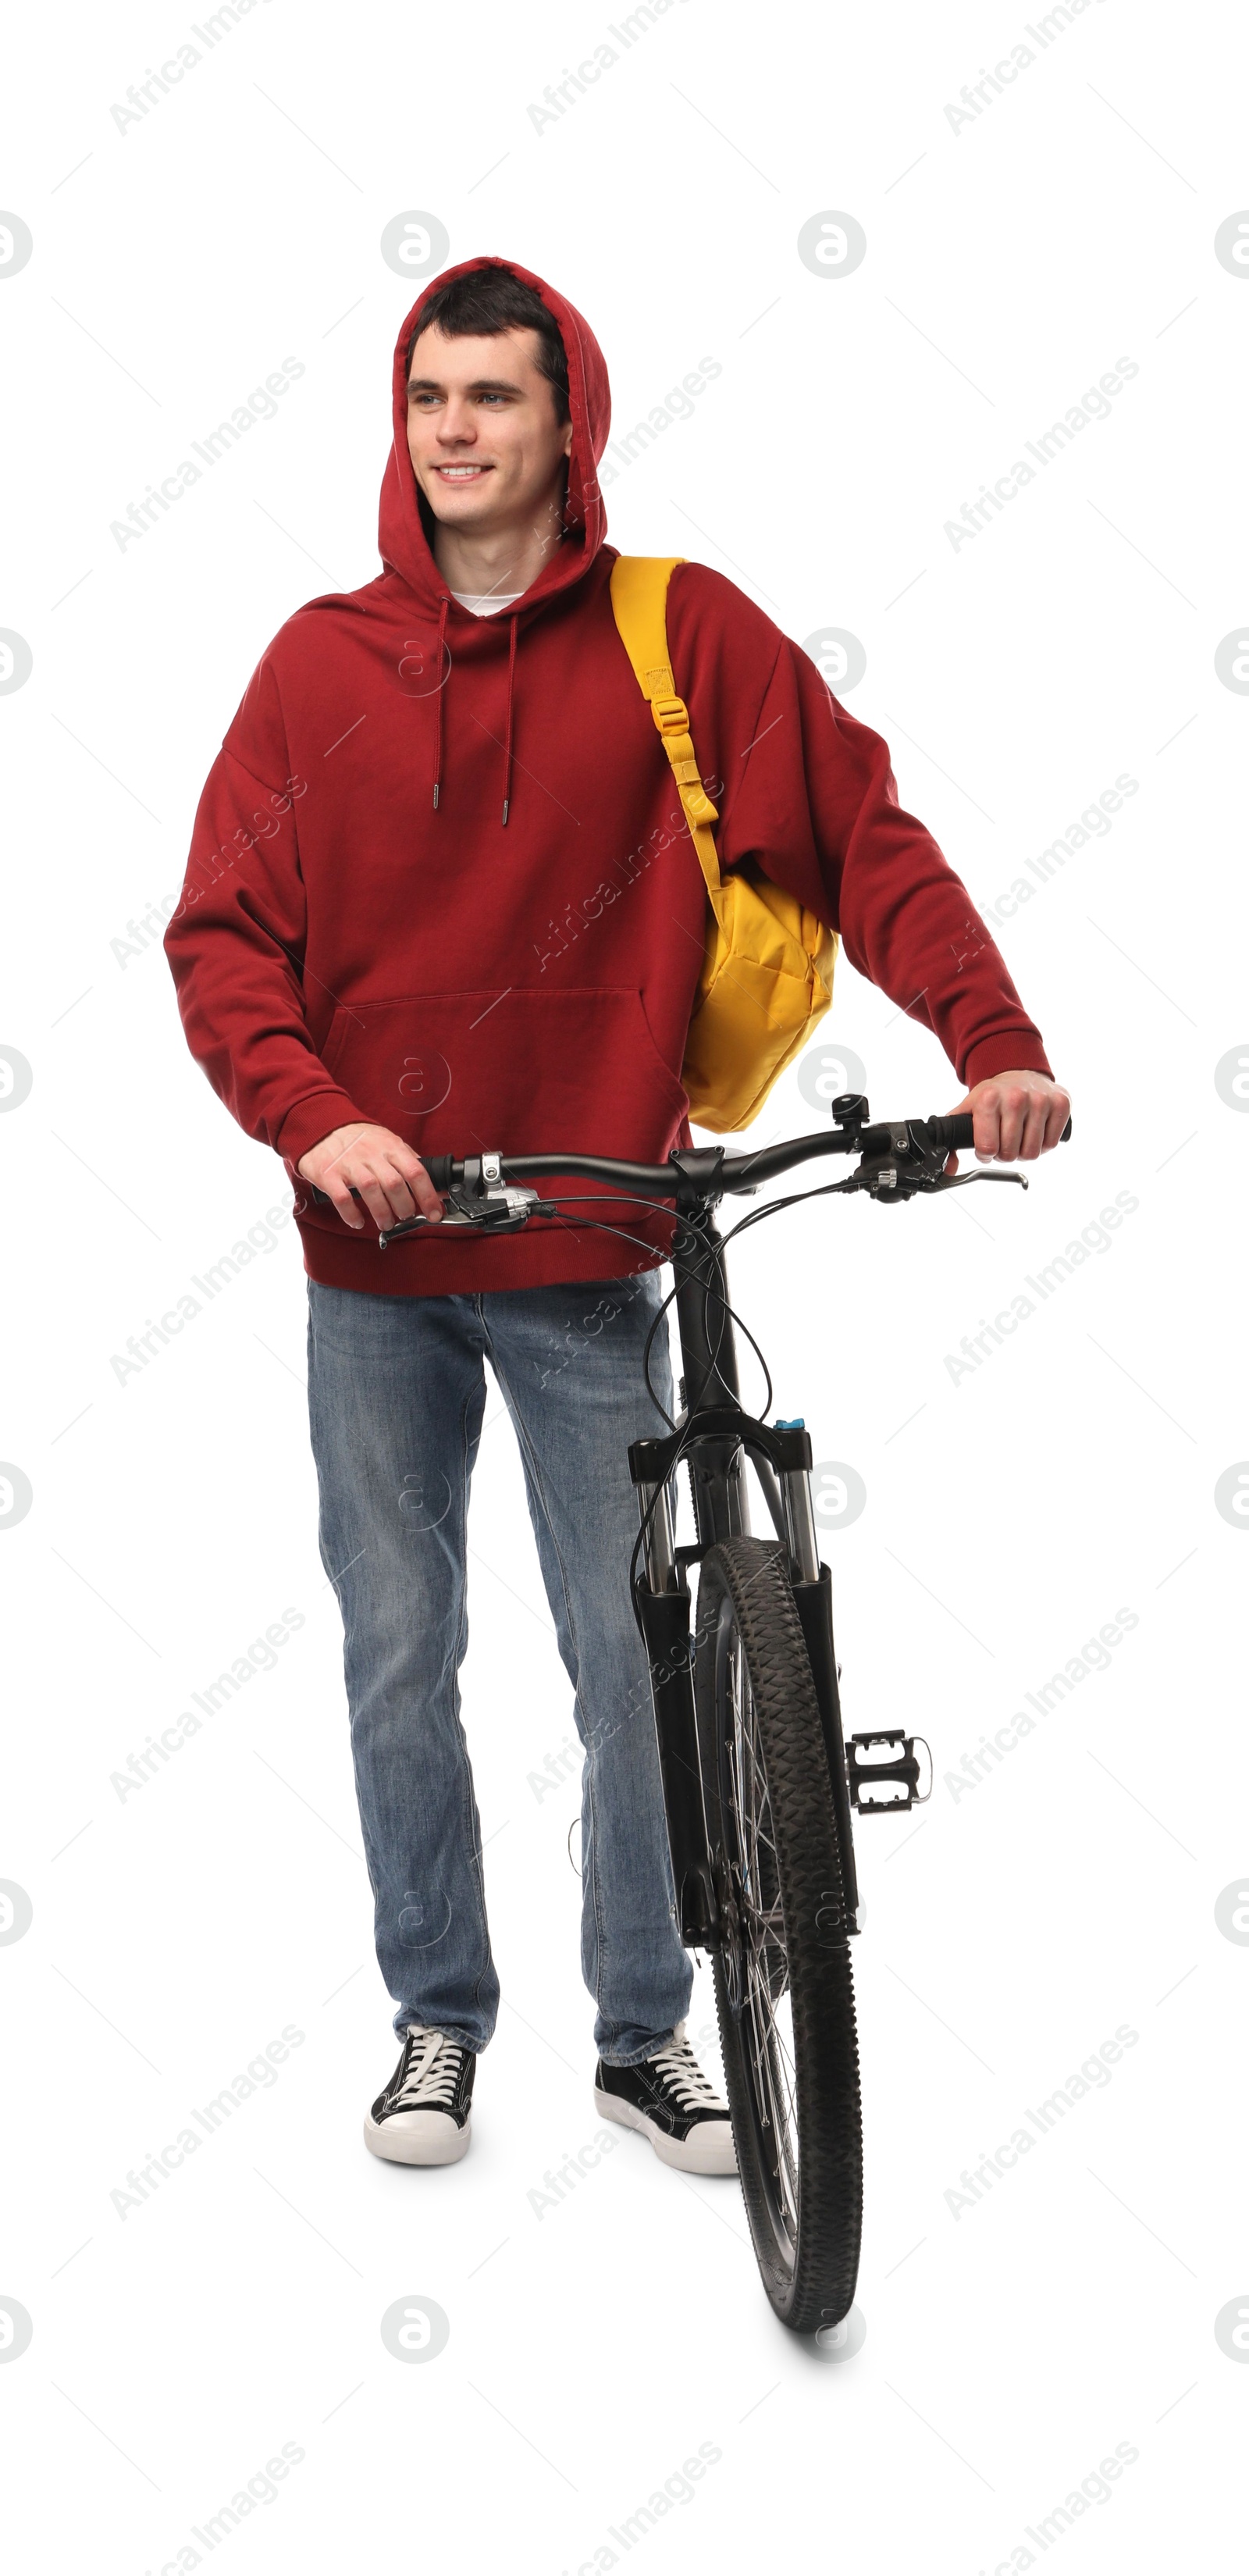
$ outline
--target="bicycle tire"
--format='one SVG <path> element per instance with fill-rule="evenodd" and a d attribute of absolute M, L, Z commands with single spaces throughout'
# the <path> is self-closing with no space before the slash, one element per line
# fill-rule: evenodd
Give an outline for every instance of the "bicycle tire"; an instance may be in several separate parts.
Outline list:
<path fill-rule="evenodd" d="M 726 1913 L 726 1938 L 712 1955 L 725 2078 L 745 2207 L 763 2285 L 776 2314 L 791 2331 L 808 2334 L 841 2321 L 853 2303 L 862 2229 L 862 2138 L 857 2037 L 841 1853 L 821 1716 L 783 1546 L 742 1535 L 716 1544 L 701 1562 L 694 1683 L 711 1860 Z"/>

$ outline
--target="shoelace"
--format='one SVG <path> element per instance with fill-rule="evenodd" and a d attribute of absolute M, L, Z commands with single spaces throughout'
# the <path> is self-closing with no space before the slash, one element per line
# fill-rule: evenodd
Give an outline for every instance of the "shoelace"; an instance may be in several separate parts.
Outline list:
<path fill-rule="evenodd" d="M 447 2107 L 453 2098 L 457 2074 L 458 2047 L 439 2030 L 423 2026 L 410 2028 L 411 2054 L 403 2080 L 392 2098 L 392 2108 Z"/>
<path fill-rule="evenodd" d="M 676 2098 L 678 2106 L 682 2111 L 712 2108 L 727 2115 L 727 2106 L 718 2095 L 696 2060 L 682 2024 L 675 2031 L 672 2040 L 647 2060 L 647 2064 L 655 2068 L 662 2082 Z"/>

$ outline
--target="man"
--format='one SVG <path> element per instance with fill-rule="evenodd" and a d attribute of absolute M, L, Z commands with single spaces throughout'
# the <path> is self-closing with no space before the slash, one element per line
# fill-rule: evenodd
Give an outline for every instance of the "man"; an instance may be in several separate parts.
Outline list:
<path fill-rule="evenodd" d="M 343 1612 L 353 1757 L 380 1961 L 403 2054 L 364 2123 L 371 2151 L 413 2165 L 453 2161 L 469 2146 L 474 2063 L 493 2033 L 499 1995 L 486 1923 L 479 1828 L 457 1684 L 466 1643 L 465 1522 L 489 1359 L 517 1432 L 541 1566 L 584 1746 L 582 1970 L 596 2006 L 596 2105 L 687 2171 L 734 2171 L 729 2120 L 684 2034 L 692 1968 L 678 1936 L 646 1665 L 626 1586 L 637 1515 L 627 1442 L 664 1426 L 640 1378 L 671 1219 L 639 1208 L 622 1232 L 591 1222 L 589 1196 L 548 1227 L 485 1241 L 438 1234 L 442 1209 L 423 1155 L 568 1150 L 659 1162 L 691 1139 L 680 1072 L 704 948 L 705 888 L 662 747 L 613 622 L 599 462 L 610 426 L 607 371 L 589 328 L 563 297 L 514 263 L 478 258 L 445 272 L 403 322 L 393 364 L 394 439 L 381 494 L 379 579 L 300 609 L 261 658 L 203 791 L 182 900 L 165 937 L 189 1047 L 238 1121 L 281 1154 L 293 1179 L 308 1276 L 310 1420 L 320 1488 L 320 1548 Z M 667 605 L 672 664 L 717 806 L 721 870 L 750 859 L 840 932 L 853 964 L 939 1037 L 961 1076 L 981 1156 L 1032 1159 L 1058 1140 L 1069 1109 L 994 944 L 928 833 L 898 806 L 885 743 L 840 708 L 811 662 L 730 582 L 691 563 L 674 572 Z M 420 1210 L 434 1224 L 380 1253 L 377 1233 Z M 666 1340 L 651 1352 L 659 1395 L 674 1413 Z M 770 429 L 746 469 L 775 463 Z"/>

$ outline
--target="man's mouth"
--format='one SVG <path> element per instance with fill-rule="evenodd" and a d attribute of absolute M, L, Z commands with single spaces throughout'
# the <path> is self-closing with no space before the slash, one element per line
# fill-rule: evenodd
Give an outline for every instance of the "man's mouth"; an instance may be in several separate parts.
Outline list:
<path fill-rule="evenodd" d="M 443 481 L 463 483 L 480 478 L 485 473 L 493 469 L 489 465 L 479 464 L 470 465 L 443 465 L 435 466 L 434 471 Z"/>

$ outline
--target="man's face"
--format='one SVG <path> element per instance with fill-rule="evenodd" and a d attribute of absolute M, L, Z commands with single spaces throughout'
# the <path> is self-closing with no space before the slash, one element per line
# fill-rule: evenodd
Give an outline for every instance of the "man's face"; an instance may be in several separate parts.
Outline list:
<path fill-rule="evenodd" d="M 414 345 L 408 383 L 408 444 L 416 479 L 439 522 L 480 535 L 536 519 L 543 504 L 560 492 L 563 462 L 572 447 L 572 424 L 557 421 L 554 389 L 537 369 L 538 335 L 526 327 L 487 337 L 448 337 L 431 325 Z"/>

